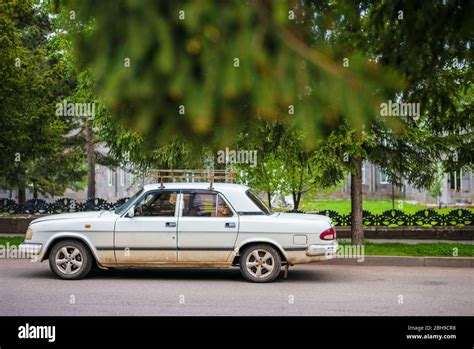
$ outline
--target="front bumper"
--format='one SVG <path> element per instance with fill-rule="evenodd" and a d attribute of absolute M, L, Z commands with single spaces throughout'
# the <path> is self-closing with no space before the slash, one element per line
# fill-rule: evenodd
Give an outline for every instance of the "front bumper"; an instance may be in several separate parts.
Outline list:
<path fill-rule="evenodd" d="M 26 243 L 24 242 L 20 244 L 19 249 L 20 252 L 23 253 L 30 255 L 39 255 L 42 249 L 43 245 L 38 243 Z"/>
<path fill-rule="evenodd" d="M 311 257 L 327 257 L 325 258 L 330 259 L 334 258 L 337 252 L 338 248 L 338 244 L 335 240 L 332 244 L 319 244 L 311 245 L 307 248 L 305 252 L 306 256 Z"/>

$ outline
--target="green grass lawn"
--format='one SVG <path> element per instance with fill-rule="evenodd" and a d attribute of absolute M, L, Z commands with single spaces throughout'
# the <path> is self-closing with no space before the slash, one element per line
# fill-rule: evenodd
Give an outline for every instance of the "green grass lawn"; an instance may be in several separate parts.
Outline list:
<path fill-rule="evenodd" d="M 365 255 L 405 256 L 422 256 L 445 257 L 455 257 L 454 252 L 457 251 L 457 256 L 462 257 L 474 257 L 474 244 L 440 243 L 424 243 L 414 244 L 392 243 L 383 243 L 365 242 L 364 251 Z M 340 242 L 341 245 L 349 245 L 349 242 Z"/>
<path fill-rule="evenodd" d="M 341 214 L 349 214 L 351 211 L 351 200 L 309 200 L 301 205 L 301 209 L 305 211 L 310 211 L 333 210 Z M 392 200 L 363 200 L 363 209 L 369 211 L 374 214 L 379 214 L 384 212 L 384 211 L 392 209 Z M 413 214 L 419 210 L 427 208 L 426 205 L 409 203 L 402 201 L 395 200 L 395 208 L 409 214 Z M 440 213 L 446 213 L 452 210 L 454 208 L 444 208 L 439 210 L 435 209 Z"/>
<path fill-rule="evenodd" d="M 18 236 L 20 237 L 0 237 L 0 246 L 5 246 L 8 242 L 10 245 L 11 246 L 17 246 L 23 242 L 24 241 L 24 237 L 22 236 Z"/>

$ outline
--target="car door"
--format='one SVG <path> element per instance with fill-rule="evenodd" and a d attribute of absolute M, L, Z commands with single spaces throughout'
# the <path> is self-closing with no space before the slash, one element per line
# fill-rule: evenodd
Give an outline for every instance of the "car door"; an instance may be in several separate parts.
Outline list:
<path fill-rule="evenodd" d="M 238 233 L 239 225 L 239 221 L 238 216 L 231 206 L 220 193 L 209 190 L 191 190 L 187 191 L 183 190 L 180 199 L 180 209 L 178 221 L 178 262 L 200 262 L 219 263 L 228 261 L 231 254 L 234 248 Z"/>
<path fill-rule="evenodd" d="M 145 193 L 137 202 L 135 206 L 135 216 L 129 217 L 125 214 L 117 220 L 115 228 L 115 256 L 118 265 L 131 264 L 164 263 L 172 263 L 177 261 L 177 224 L 178 196 L 179 192 L 174 190 L 158 190 Z"/>

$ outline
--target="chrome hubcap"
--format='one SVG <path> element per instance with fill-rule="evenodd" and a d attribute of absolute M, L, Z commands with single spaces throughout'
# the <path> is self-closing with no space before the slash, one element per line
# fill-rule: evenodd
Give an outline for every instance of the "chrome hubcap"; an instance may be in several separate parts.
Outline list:
<path fill-rule="evenodd" d="M 71 275 L 77 273 L 82 267 L 83 261 L 83 257 L 79 249 L 75 247 L 71 246 L 64 246 L 56 253 L 55 260 L 56 265 L 58 270 L 64 274 Z"/>
<path fill-rule="evenodd" d="M 264 249 L 256 249 L 249 254 L 246 261 L 246 267 L 249 273 L 253 276 L 257 278 L 263 278 L 268 277 L 271 273 L 274 267 L 274 260 L 270 252 Z"/>

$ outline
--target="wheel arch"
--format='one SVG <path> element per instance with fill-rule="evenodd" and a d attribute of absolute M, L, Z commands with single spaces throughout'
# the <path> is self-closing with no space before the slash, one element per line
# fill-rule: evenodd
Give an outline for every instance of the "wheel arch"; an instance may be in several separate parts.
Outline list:
<path fill-rule="evenodd" d="M 63 240 L 75 240 L 84 244 L 89 250 L 96 264 L 98 264 L 98 255 L 91 242 L 83 236 L 78 234 L 65 233 L 63 234 L 55 235 L 49 240 L 44 253 L 42 257 L 41 256 L 41 261 L 48 259 L 51 251 L 53 249 L 54 245 Z"/>
<path fill-rule="evenodd" d="M 287 257 L 285 252 L 282 246 L 276 242 L 268 239 L 254 239 L 246 241 L 245 241 L 240 244 L 235 250 L 235 254 L 232 263 L 232 265 L 238 265 L 239 263 L 239 258 L 241 254 L 242 251 L 246 248 L 253 245 L 264 244 L 270 245 L 278 251 L 280 255 L 281 259 L 283 263 L 287 263 Z"/>

